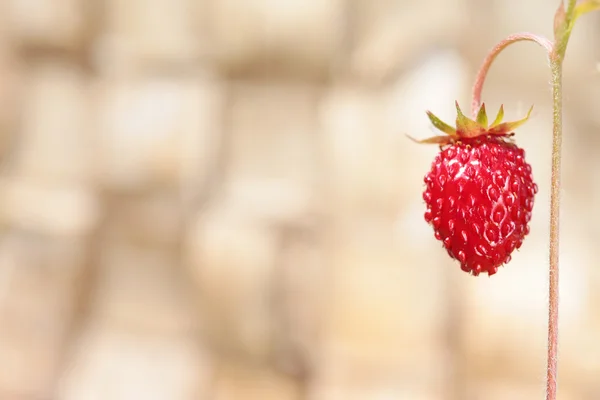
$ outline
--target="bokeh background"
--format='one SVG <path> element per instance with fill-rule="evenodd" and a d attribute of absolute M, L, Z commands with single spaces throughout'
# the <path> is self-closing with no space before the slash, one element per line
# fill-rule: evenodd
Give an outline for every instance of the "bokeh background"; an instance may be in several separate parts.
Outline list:
<path fill-rule="evenodd" d="M 551 131 L 550 77 L 543 51 L 530 43 L 517 44 L 504 52 L 489 74 L 483 97 L 492 115 L 503 102 L 508 119 L 520 118 L 533 103 L 533 117 L 518 133 L 517 142 L 525 148 L 539 186 L 530 235 L 511 263 L 492 278 L 469 276 L 450 260 L 423 219 L 422 180 L 438 148 L 413 144 L 404 134 L 425 138 L 434 132 L 424 113 L 428 108 L 452 123 L 455 99 L 468 111 L 473 77 L 487 50 L 509 33 L 528 30 L 551 36 L 556 0 L 1 0 L 0 5 L 0 160 L 0 400 L 514 400 L 543 398 L 545 373 L 548 231 Z M 600 18 L 590 14 L 577 23 L 565 66 L 565 120 L 561 236 L 561 274 L 560 400 L 600 399 L 600 271 L 597 264 L 600 183 Z"/>

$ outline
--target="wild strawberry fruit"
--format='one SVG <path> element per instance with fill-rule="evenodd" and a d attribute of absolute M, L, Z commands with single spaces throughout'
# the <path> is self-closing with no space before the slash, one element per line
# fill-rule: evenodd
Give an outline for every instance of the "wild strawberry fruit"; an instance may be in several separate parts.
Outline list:
<path fill-rule="evenodd" d="M 528 224 L 531 218 L 535 195 L 539 189 L 533 180 L 532 169 L 525 159 L 525 152 L 512 141 L 513 130 L 527 121 L 531 112 L 522 120 L 502 123 L 504 114 L 502 106 L 494 122 L 489 127 L 484 103 L 480 109 L 475 121 L 463 115 L 457 102 L 456 128 L 447 125 L 430 112 L 426 112 L 434 126 L 447 135 L 434 137 L 417 142 L 439 144 L 441 148 L 424 179 L 426 186 L 423 195 L 427 208 L 424 218 L 434 229 L 436 238 L 442 242 L 449 255 L 460 262 L 461 269 L 476 276 L 482 273 L 495 274 L 500 266 L 509 262 L 513 251 L 520 248 L 529 230 Z"/>

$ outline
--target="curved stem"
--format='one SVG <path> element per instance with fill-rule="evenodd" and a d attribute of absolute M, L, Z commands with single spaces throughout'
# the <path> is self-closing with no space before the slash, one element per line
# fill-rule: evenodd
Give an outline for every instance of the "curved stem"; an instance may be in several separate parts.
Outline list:
<path fill-rule="evenodd" d="M 471 110 L 474 118 L 476 116 L 481 104 L 481 95 L 484 83 L 488 72 L 493 62 L 500 52 L 513 43 L 521 41 L 529 41 L 537 43 L 545 49 L 549 56 L 553 50 L 553 43 L 545 37 L 526 32 L 511 35 L 500 42 L 491 50 L 484 60 L 484 61 L 477 74 L 473 89 L 472 106 Z"/>
<path fill-rule="evenodd" d="M 554 26 L 554 43 L 544 37 L 528 33 L 520 33 L 509 36 L 494 47 L 486 57 L 477 75 L 473 89 L 472 111 L 473 117 L 477 116 L 481 102 L 481 95 L 484 82 L 491 65 L 499 53 L 511 44 L 521 41 L 532 41 L 543 47 L 547 52 L 551 66 L 553 105 L 553 134 L 552 157 L 549 255 L 549 300 L 548 323 L 547 376 L 547 385 L 546 400 L 556 400 L 557 392 L 557 373 L 559 318 L 559 234 L 562 136 L 562 91 L 563 63 L 569 39 L 576 20 L 583 14 L 596 10 L 600 10 L 600 0 L 584 0 L 579 3 L 575 0 L 568 0 L 566 10 L 564 1 L 562 0 L 555 15 Z"/>
<path fill-rule="evenodd" d="M 546 400 L 556 400 L 557 392 L 559 316 L 559 228 L 560 206 L 562 131 L 562 67 L 568 42 L 576 19 L 583 13 L 600 8 L 597 0 L 593 2 L 588 0 L 589 4 L 582 3 L 578 8 L 575 0 L 568 0 L 566 11 L 562 0 L 555 16 L 555 38 L 554 43 L 544 37 L 529 33 L 519 33 L 508 37 L 496 45 L 486 57 L 477 75 L 473 89 L 472 113 L 475 118 L 480 107 L 483 85 L 488 72 L 493 62 L 500 52 L 510 45 L 520 41 L 531 41 L 537 43 L 545 49 L 550 60 L 552 79 L 553 111 L 553 134 L 551 188 L 549 255 L 549 297 L 548 320 L 547 377 Z"/>

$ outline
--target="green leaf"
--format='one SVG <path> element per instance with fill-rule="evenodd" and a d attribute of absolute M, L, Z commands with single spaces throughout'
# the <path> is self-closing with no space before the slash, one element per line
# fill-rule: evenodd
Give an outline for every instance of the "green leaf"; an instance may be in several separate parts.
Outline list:
<path fill-rule="evenodd" d="M 456 120 L 456 130 L 459 134 L 459 136 L 466 137 L 474 137 L 480 134 L 482 129 L 477 122 L 465 116 L 461 110 L 457 101 L 456 102 L 457 117 Z"/>
<path fill-rule="evenodd" d="M 587 13 L 597 10 L 600 10 L 600 0 L 586 0 L 579 2 L 576 6 L 574 12 L 574 19 L 576 19 L 580 16 Z"/>
<path fill-rule="evenodd" d="M 476 122 L 480 125 L 485 129 L 487 129 L 488 125 L 488 120 L 485 107 L 485 103 L 484 102 L 481 106 L 477 116 Z"/>
<path fill-rule="evenodd" d="M 451 138 L 447 136 L 435 136 L 421 140 L 419 140 L 415 139 L 408 135 L 406 135 L 408 138 L 417 143 L 422 144 L 446 144 L 451 142 Z"/>
<path fill-rule="evenodd" d="M 500 124 L 502 120 L 504 117 L 504 112 L 503 105 L 501 105 L 497 115 L 494 121 L 491 125 L 490 128 L 492 128 Z"/>
<path fill-rule="evenodd" d="M 430 111 L 427 111 L 427 114 L 432 124 L 439 130 L 451 136 L 455 137 L 456 135 L 456 129 L 454 128 L 442 121 Z"/>
<path fill-rule="evenodd" d="M 492 129 L 490 129 L 489 133 L 495 135 L 508 133 L 514 131 L 518 127 L 524 124 L 529 118 L 533 109 L 532 105 L 525 118 L 517 121 L 507 122 L 500 124 L 496 126 Z"/>

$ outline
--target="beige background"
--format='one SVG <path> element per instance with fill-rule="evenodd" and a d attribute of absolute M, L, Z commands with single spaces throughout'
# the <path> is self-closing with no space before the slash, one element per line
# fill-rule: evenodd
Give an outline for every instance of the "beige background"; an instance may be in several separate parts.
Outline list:
<path fill-rule="evenodd" d="M 520 118 L 531 104 L 536 105 L 530 122 L 518 132 L 517 140 L 526 150 L 539 188 L 530 235 L 511 263 L 492 278 L 467 276 L 446 254 L 423 219 L 422 181 L 437 148 L 412 144 L 403 134 L 424 138 L 433 133 L 424 111 L 429 109 L 451 123 L 455 98 L 468 110 L 470 85 L 487 49 L 510 33 L 527 30 L 550 35 L 557 1 L 427 0 L 4 0 L 0 2 L 0 225 L 0 400 L 21 400 L 204 400 L 514 400 L 543 398 L 545 372 L 548 229 L 551 129 L 549 71 L 541 48 L 521 43 L 504 52 L 492 70 L 483 96 L 492 114 L 504 102 L 508 119 Z M 600 153 L 600 17 L 587 15 L 575 29 L 565 67 L 565 120 L 561 263 L 560 400 L 600 399 L 600 274 L 595 256 L 599 239 Z"/>

